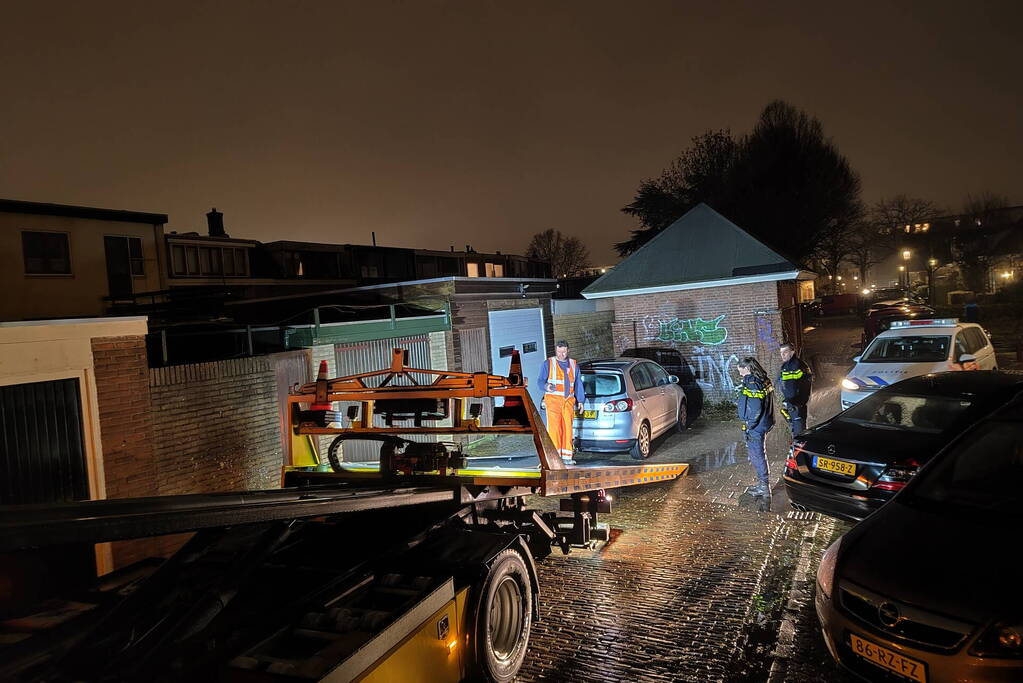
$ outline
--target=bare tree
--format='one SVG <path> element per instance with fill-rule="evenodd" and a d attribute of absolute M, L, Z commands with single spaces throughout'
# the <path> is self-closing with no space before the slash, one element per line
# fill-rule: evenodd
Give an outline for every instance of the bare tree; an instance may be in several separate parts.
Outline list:
<path fill-rule="evenodd" d="M 542 232 L 534 234 L 526 250 L 526 256 L 547 262 L 551 266 L 552 276 L 558 278 L 571 276 L 590 265 L 588 250 L 579 238 L 562 235 L 559 230 L 549 229 Z"/>
<path fill-rule="evenodd" d="M 861 282 L 866 285 L 871 267 L 883 261 L 892 251 L 890 241 L 877 223 L 865 219 L 856 222 L 848 229 L 848 248 L 849 252 L 847 260 L 856 267 Z"/>
<path fill-rule="evenodd" d="M 968 195 L 963 205 L 963 217 L 971 221 L 974 225 L 983 226 L 996 222 L 1001 209 L 1007 208 L 1010 204 L 1008 198 L 1002 195 L 986 191 L 976 196 Z"/>
<path fill-rule="evenodd" d="M 897 245 L 900 235 L 905 234 L 905 225 L 914 226 L 919 223 L 929 222 L 940 214 L 941 210 L 932 202 L 928 200 L 903 194 L 898 194 L 890 198 L 883 198 L 871 207 L 869 214 L 869 219 L 877 230 L 877 236 L 887 248 L 894 249 Z"/>

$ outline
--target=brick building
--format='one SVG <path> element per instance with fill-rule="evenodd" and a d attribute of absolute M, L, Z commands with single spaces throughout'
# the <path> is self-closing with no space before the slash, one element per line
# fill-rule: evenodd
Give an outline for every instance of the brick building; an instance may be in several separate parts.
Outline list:
<path fill-rule="evenodd" d="M 785 338 L 800 344 L 802 330 L 799 303 L 813 298 L 813 275 L 799 268 L 706 205 L 699 204 L 609 272 L 582 291 L 586 299 L 612 299 L 613 305 L 612 339 L 616 354 L 630 347 L 668 347 L 678 349 L 693 367 L 706 400 L 734 399 L 734 389 L 739 379 L 734 365 L 745 355 L 756 355 L 770 373 L 776 373 L 779 365 L 778 346 Z"/>

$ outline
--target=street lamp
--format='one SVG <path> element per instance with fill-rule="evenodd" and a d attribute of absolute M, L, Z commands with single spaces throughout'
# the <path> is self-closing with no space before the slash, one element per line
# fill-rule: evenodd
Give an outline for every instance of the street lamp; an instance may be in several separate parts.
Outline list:
<path fill-rule="evenodd" d="M 935 296 L 933 281 L 933 273 L 938 264 L 938 260 L 934 258 L 930 258 L 927 262 L 928 267 L 927 271 L 928 279 L 928 293 L 929 301 L 933 306 L 934 302 Z"/>
<path fill-rule="evenodd" d="M 912 255 L 911 251 L 908 249 L 902 250 L 902 257 L 906 264 L 905 266 L 900 268 L 900 271 L 906 271 L 905 279 L 904 287 L 908 290 L 910 282 L 908 267 L 908 263 Z"/>

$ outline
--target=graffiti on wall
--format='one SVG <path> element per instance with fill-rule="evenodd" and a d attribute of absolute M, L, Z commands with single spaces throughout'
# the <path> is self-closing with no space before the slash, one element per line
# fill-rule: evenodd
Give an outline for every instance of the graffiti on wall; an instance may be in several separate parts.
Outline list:
<path fill-rule="evenodd" d="M 761 343 L 770 346 L 774 344 L 774 333 L 773 326 L 770 320 L 764 317 L 758 317 L 756 321 L 756 326 L 758 338 Z"/>
<path fill-rule="evenodd" d="M 662 342 L 683 342 L 696 343 L 713 346 L 720 345 L 727 339 L 728 333 L 727 328 L 722 325 L 725 315 L 725 313 L 709 321 L 699 317 L 686 319 L 673 318 L 669 319 L 656 319 L 648 317 L 643 323 L 648 330 L 657 332 L 651 337 Z"/>
<path fill-rule="evenodd" d="M 731 394 L 735 390 L 738 380 L 737 370 L 733 371 L 734 366 L 738 363 L 739 359 L 736 354 L 713 353 L 702 350 L 705 352 L 693 354 L 690 359 L 696 372 L 697 383 L 705 392 Z"/>

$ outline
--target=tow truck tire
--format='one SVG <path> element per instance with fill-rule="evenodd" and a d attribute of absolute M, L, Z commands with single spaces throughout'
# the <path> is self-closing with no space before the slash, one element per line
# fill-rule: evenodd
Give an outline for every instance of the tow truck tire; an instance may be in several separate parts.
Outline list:
<path fill-rule="evenodd" d="M 329 444 L 327 452 L 328 460 L 332 470 L 335 472 L 342 472 L 343 470 L 341 463 L 343 460 L 343 446 L 344 438 L 340 435 Z"/>
<path fill-rule="evenodd" d="M 508 683 L 515 678 L 526 656 L 531 626 L 533 597 L 529 571 L 520 553 L 514 549 L 506 549 L 495 557 L 480 590 L 480 602 L 476 613 L 475 634 L 474 632 L 476 679 L 494 683 Z"/>

